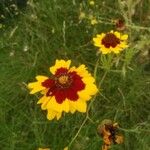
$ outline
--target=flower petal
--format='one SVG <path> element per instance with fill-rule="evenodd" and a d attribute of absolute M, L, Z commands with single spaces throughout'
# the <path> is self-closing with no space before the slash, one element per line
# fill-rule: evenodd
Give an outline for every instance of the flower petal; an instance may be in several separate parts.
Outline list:
<path fill-rule="evenodd" d="M 45 87 L 43 87 L 41 83 L 47 79 L 49 78 L 45 76 L 38 75 L 37 77 L 36 75 L 37 82 L 32 82 L 28 84 L 28 88 L 31 89 L 30 94 L 33 94 L 37 92 L 41 91 L 45 89 Z"/>
<path fill-rule="evenodd" d="M 126 34 L 125 34 L 121 36 L 121 40 L 127 40 L 128 39 L 128 35 Z"/>
<path fill-rule="evenodd" d="M 59 104 L 59 102 L 58 104 L 54 96 L 50 99 L 50 100 L 47 105 L 47 109 L 50 109 L 57 112 L 61 112 L 66 111 L 64 112 L 69 112 L 69 106 L 67 98 L 64 102 L 63 100 L 63 103 Z"/>
<path fill-rule="evenodd" d="M 56 116 L 56 112 L 53 111 L 48 109 L 47 118 L 49 120 L 53 120 Z"/>
<path fill-rule="evenodd" d="M 56 62 L 54 66 L 50 67 L 50 72 L 53 74 L 55 74 L 56 70 L 62 67 L 65 68 L 69 69 L 71 62 L 71 60 L 66 61 L 64 60 L 56 60 Z"/>
<path fill-rule="evenodd" d="M 74 110 L 78 110 L 80 112 L 85 113 L 87 108 L 87 106 L 86 102 L 84 102 L 80 100 L 74 102 L 73 101 L 69 101 L 69 102 L 72 108 L 73 107 L 76 109 Z"/>

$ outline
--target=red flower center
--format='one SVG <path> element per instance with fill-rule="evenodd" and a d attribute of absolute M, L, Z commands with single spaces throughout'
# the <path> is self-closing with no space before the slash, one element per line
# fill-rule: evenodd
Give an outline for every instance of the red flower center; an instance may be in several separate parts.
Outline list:
<path fill-rule="evenodd" d="M 85 85 L 82 80 L 82 76 L 81 78 L 75 71 L 71 72 L 68 72 L 68 69 L 64 68 L 58 68 L 54 76 L 53 77 L 48 79 L 43 82 L 42 81 L 42 86 L 46 87 L 47 91 L 46 96 L 55 96 L 56 101 L 60 104 L 67 98 L 69 100 L 73 101 L 77 101 L 79 97 L 77 93 L 79 91 L 83 90 L 85 87 Z"/>
<path fill-rule="evenodd" d="M 72 82 L 72 78 L 69 74 L 65 73 L 63 74 L 58 75 L 55 79 L 55 83 L 58 88 L 63 88 L 61 89 L 65 88 L 69 88 L 71 86 Z"/>
<path fill-rule="evenodd" d="M 115 47 L 119 44 L 120 44 L 120 39 L 116 37 L 113 33 L 107 33 L 103 39 L 102 38 L 102 43 L 106 48 L 110 48 L 110 46 L 114 48 Z"/>

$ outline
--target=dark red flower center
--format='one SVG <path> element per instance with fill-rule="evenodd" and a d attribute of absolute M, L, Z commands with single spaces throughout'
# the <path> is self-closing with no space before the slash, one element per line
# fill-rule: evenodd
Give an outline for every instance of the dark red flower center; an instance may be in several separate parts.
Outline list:
<path fill-rule="evenodd" d="M 82 80 L 82 76 L 81 78 L 75 71 L 71 72 L 68 72 L 68 69 L 64 68 L 58 68 L 54 76 L 53 77 L 48 79 L 43 82 L 42 81 L 42 86 L 46 87 L 47 91 L 46 96 L 55 96 L 56 101 L 60 104 L 67 98 L 68 100 L 75 101 L 79 98 L 77 92 L 83 90 L 85 87 L 85 85 Z"/>
<path fill-rule="evenodd" d="M 57 76 L 56 75 L 55 82 L 55 83 L 58 88 L 63 88 L 61 89 L 65 88 L 69 88 L 71 86 L 72 82 L 72 77 L 70 76 L 66 73 L 62 74 L 61 74 Z"/>
<path fill-rule="evenodd" d="M 116 37 L 113 33 L 107 33 L 103 39 L 102 38 L 102 43 L 106 48 L 110 48 L 110 46 L 114 48 L 115 47 L 119 44 L 120 44 L 120 39 Z"/>

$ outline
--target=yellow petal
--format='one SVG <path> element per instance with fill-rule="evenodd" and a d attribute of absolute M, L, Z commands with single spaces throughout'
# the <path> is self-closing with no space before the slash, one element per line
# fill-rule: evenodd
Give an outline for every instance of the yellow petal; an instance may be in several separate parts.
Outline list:
<path fill-rule="evenodd" d="M 122 48 L 127 48 L 128 46 L 126 42 L 121 42 L 121 44 L 119 46 Z"/>
<path fill-rule="evenodd" d="M 116 37 L 120 39 L 121 35 L 119 32 L 115 31 L 114 34 Z"/>
<path fill-rule="evenodd" d="M 48 102 L 50 101 L 50 97 L 48 97 L 44 96 L 43 98 L 43 102 L 41 106 L 42 111 L 43 110 L 46 110 L 47 108 Z"/>
<path fill-rule="evenodd" d="M 41 91 L 45 89 L 46 88 L 42 86 L 41 83 L 42 82 L 33 82 L 28 84 L 28 88 L 31 90 L 30 93 L 30 94 L 34 94 L 35 93 Z"/>
<path fill-rule="evenodd" d="M 45 81 L 45 80 L 49 78 L 47 77 L 42 75 L 38 75 L 37 77 L 36 75 L 36 79 L 41 82 Z"/>
<path fill-rule="evenodd" d="M 91 99 L 91 95 L 87 94 L 87 92 L 88 91 L 84 90 L 80 92 L 78 92 L 79 97 L 83 100 L 87 101 Z"/>
<path fill-rule="evenodd" d="M 57 120 L 59 120 L 61 118 L 62 114 L 63 113 L 57 113 L 56 116 Z"/>
<path fill-rule="evenodd" d="M 126 34 L 125 34 L 121 36 L 121 40 L 127 40 L 128 39 L 128 35 Z"/>
<path fill-rule="evenodd" d="M 45 89 L 46 88 L 42 86 L 41 83 L 47 79 L 48 79 L 48 77 L 40 75 L 38 75 L 37 77 L 36 75 L 37 82 L 32 82 L 28 84 L 28 88 L 31 90 L 30 94 L 33 94 L 37 92 L 41 91 Z"/>
<path fill-rule="evenodd" d="M 75 101 L 69 101 L 70 105 L 73 107 L 75 108 L 73 109 L 80 111 L 78 112 L 82 112 L 85 113 L 87 108 L 87 106 L 86 102 L 80 101 L 82 100 L 76 100 L 78 101 L 73 102 Z"/>
<path fill-rule="evenodd" d="M 52 74 L 56 74 L 55 73 L 57 70 L 58 69 L 62 67 L 65 68 L 69 69 L 71 62 L 71 60 L 66 61 L 64 60 L 56 60 L 55 65 L 51 67 L 50 66 L 50 71 Z"/>
<path fill-rule="evenodd" d="M 97 37 L 102 39 L 106 34 L 104 33 L 100 33 L 102 34 L 97 34 Z"/>
<path fill-rule="evenodd" d="M 67 98 L 65 101 L 64 100 L 62 104 L 57 103 L 57 102 L 54 96 L 50 99 L 50 100 L 47 105 L 47 109 L 51 109 L 57 112 L 63 112 L 61 111 L 69 112 L 69 106 Z"/>
<path fill-rule="evenodd" d="M 99 50 L 103 53 L 101 54 L 106 54 L 111 53 L 111 49 L 109 48 L 107 48 L 103 45 L 102 44 L 100 49 Z"/>
<path fill-rule="evenodd" d="M 87 106 L 86 102 L 80 101 L 78 100 L 76 103 L 77 110 L 80 112 L 84 112 L 82 113 L 86 112 L 87 108 Z"/>
<path fill-rule="evenodd" d="M 46 101 L 48 101 L 46 100 L 51 98 L 49 97 L 48 97 L 44 95 L 44 96 L 41 97 L 37 103 L 37 104 L 41 104 L 45 102 Z"/>
<path fill-rule="evenodd" d="M 75 108 L 72 104 L 72 103 L 69 102 L 69 109 L 72 114 L 75 113 L 76 109 Z"/>
<path fill-rule="evenodd" d="M 123 49 L 120 47 L 120 44 L 115 47 L 116 48 L 111 47 L 111 51 L 117 54 Z"/>
<path fill-rule="evenodd" d="M 79 97 L 83 100 L 86 101 L 90 100 L 92 95 L 95 95 L 98 91 L 98 90 L 95 84 L 87 84 L 84 90 L 78 92 Z"/>
<path fill-rule="evenodd" d="M 47 117 L 48 120 L 52 120 L 56 117 L 56 113 L 54 111 L 50 110 L 48 110 Z"/>
<path fill-rule="evenodd" d="M 83 82 L 89 84 L 96 82 L 95 81 L 95 80 L 91 75 L 90 77 L 86 77 L 82 79 Z"/>
<path fill-rule="evenodd" d="M 77 68 L 73 68 L 75 67 L 70 68 L 70 72 L 75 71 L 76 71 L 79 76 L 84 77 L 90 77 L 91 75 L 92 74 L 88 73 L 87 68 L 86 69 L 85 65 L 81 65 Z"/>

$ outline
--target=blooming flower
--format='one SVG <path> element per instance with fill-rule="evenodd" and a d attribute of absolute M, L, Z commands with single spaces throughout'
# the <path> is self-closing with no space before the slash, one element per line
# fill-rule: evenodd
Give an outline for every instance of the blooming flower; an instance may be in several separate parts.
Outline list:
<path fill-rule="evenodd" d="M 93 6 L 94 4 L 95 6 L 95 2 L 92 0 L 88 3 Z"/>
<path fill-rule="evenodd" d="M 95 38 L 93 38 L 94 44 L 95 46 L 99 47 L 99 51 L 103 53 L 101 54 L 107 54 L 113 52 L 117 54 L 118 53 L 123 50 L 123 49 L 128 47 L 127 42 L 128 36 L 127 34 L 121 35 L 122 34 L 116 31 L 114 32 L 115 31 L 111 31 L 107 33 L 97 34 Z"/>
<path fill-rule="evenodd" d="M 121 144 L 123 141 L 123 136 L 118 134 L 118 123 L 114 123 L 110 120 L 106 119 L 102 121 L 102 122 L 98 127 L 98 132 L 100 136 L 102 136 L 104 144 L 103 143 L 102 150 L 106 150 L 110 149 L 111 144 Z"/>
<path fill-rule="evenodd" d="M 91 25 L 99 24 L 98 23 L 98 21 L 94 18 L 92 19 L 91 20 Z"/>
<path fill-rule="evenodd" d="M 86 65 L 81 65 L 78 67 L 70 67 L 71 62 L 69 59 L 68 61 L 62 60 L 56 60 L 56 62 L 54 66 L 50 67 L 50 72 L 53 74 L 49 77 L 43 76 L 40 75 L 36 76 L 37 81 L 28 84 L 28 88 L 31 89 L 31 94 L 33 94 L 37 92 L 39 92 L 43 95 L 38 102 L 38 104 L 41 104 L 41 109 L 44 110 L 48 110 L 47 117 L 50 121 L 51 120 L 55 118 L 60 119 L 61 115 L 62 117 L 62 112 L 69 112 L 73 113 L 76 111 L 82 112 L 86 112 L 87 107 L 87 103 L 86 102 L 91 99 L 91 96 L 96 94 L 98 90 L 95 84 L 94 85 L 95 80 L 87 70 L 88 69 L 84 66 Z"/>

